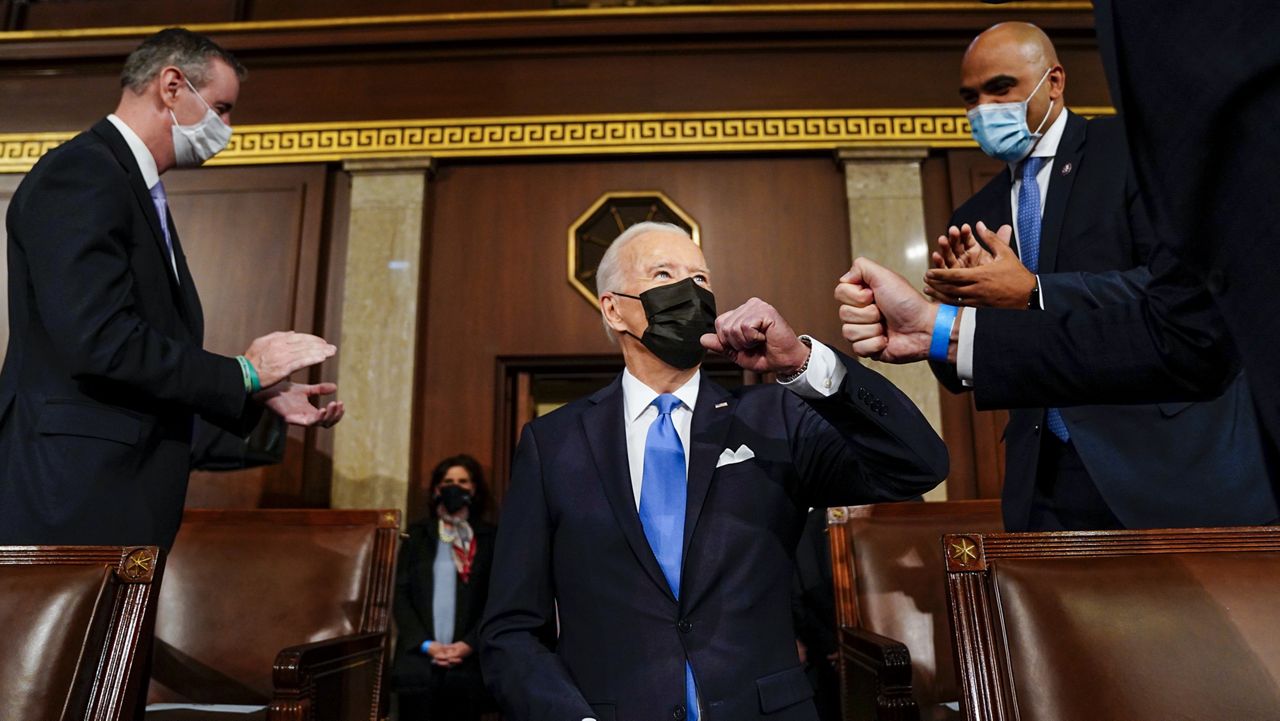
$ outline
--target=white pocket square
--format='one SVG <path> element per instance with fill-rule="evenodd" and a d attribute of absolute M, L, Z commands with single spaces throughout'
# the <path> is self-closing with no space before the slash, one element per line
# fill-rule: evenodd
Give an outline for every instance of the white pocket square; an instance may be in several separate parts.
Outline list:
<path fill-rule="evenodd" d="M 735 451 L 728 448 L 724 449 L 720 455 L 717 462 L 717 468 L 742 462 L 754 458 L 755 454 L 749 447 L 744 444 Z"/>

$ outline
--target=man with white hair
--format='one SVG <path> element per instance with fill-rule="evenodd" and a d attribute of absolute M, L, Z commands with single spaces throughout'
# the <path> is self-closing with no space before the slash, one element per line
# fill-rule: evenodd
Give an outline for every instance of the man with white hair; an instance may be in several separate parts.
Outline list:
<path fill-rule="evenodd" d="M 627 230 L 611 245 L 600 264 L 597 289 L 606 328 L 621 348 L 626 368 L 610 386 L 526 425 L 518 448 L 499 535 L 480 649 L 483 673 L 509 719 L 739 721 L 760 718 L 817 721 L 811 689 L 797 657 L 790 607 L 793 554 L 809 507 L 899 500 L 919 495 L 936 485 L 948 472 L 945 446 L 910 400 L 879 375 L 792 329 L 774 308 L 756 298 L 716 318 L 711 275 L 700 248 L 677 226 L 644 222 Z M 707 349 L 723 354 L 745 370 L 776 373 L 779 382 L 726 391 L 699 371 Z"/>

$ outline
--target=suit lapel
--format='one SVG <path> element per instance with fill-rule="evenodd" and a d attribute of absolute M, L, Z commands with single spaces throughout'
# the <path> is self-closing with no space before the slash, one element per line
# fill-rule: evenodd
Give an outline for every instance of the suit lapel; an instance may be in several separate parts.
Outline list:
<path fill-rule="evenodd" d="M 196 342 L 203 343 L 203 335 L 204 329 L 202 307 L 177 232 L 170 213 L 169 226 L 173 244 L 174 256 L 180 281 L 179 286 L 179 292 L 182 300 L 181 311 Z"/>
<path fill-rule="evenodd" d="M 606 497 L 621 530 L 638 561 L 651 578 L 674 603 L 675 599 L 644 533 L 637 510 L 630 477 L 624 420 L 623 392 L 620 375 L 614 382 L 591 397 L 592 405 L 581 415 L 581 423 Z"/>
<path fill-rule="evenodd" d="M 92 132 L 102 138 L 117 160 L 125 169 L 129 177 L 129 186 L 151 230 L 154 242 L 166 269 L 170 268 L 168 251 L 161 226 L 159 216 L 131 149 L 111 121 L 103 119 L 92 128 Z M 180 297 L 177 281 L 172 272 L 165 272 L 176 303 Z"/>
<path fill-rule="evenodd" d="M 687 483 L 686 514 L 683 537 L 684 556 L 687 562 L 691 541 L 713 477 L 720 454 L 725 449 L 725 440 L 732 421 L 737 399 L 703 374 L 690 432 L 690 459 Z M 682 587 L 686 587 L 687 565 L 682 568 Z"/>
<path fill-rule="evenodd" d="M 1086 120 L 1068 111 L 1068 120 L 1055 156 L 1050 176 L 1041 230 L 1040 262 L 1038 273 L 1053 273 L 1056 267 L 1056 253 L 1065 220 L 1065 215 L 1071 191 L 1081 160 L 1086 133 Z"/>

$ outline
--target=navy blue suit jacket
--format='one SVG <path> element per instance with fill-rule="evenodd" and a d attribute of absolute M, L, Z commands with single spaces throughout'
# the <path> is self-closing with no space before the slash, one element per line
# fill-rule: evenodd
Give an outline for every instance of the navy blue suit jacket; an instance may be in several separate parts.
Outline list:
<path fill-rule="evenodd" d="M 1264 464 L 1262 443 L 1247 383 L 1240 373 L 1220 398 L 1200 403 L 1181 402 L 1141 405 L 1063 407 L 1061 411 L 1083 463 L 1114 514 L 1129 528 L 1238 525 L 1270 522 L 1280 515 Z M 1040 283 L 1047 313 L 1058 314 L 1128 302 L 1140 296 L 1151 275 L 1147 263 L 1156 240 L 1128 161 L 1129 155 L 1122 122 L 1114 117 L 1089 121 L 1073 114 L 1068 119 L 1051 171 L 1041 232 Z M 1013 531 L 1030 530 L 1028 522 L 1037 469 L 1045 409 L 1041 407 L 1013 409 L 1005 435 L 1007 461 L 1002 505 L 1006 528 Z M 951 224 L 984 222 L 992 228 L 1011 223 L 1011 175 L 1003 171 L 956 211 Z M 963 390 L 951 365 L 932 364 L 936 375 L 953 393 Z"/>
<path fill-rule="evenodd" d="M 705 721 L 764 719 L 816 720 L 811 689 L 797 658 L 791 608 L 794 551 L 809 507 L 897 500 L 915 496 L 935 486 L 947 473 L 947 449 L 913 403 L 883 377 L 842 356 L 848 372 L 843 389 L 832 398 L 810 402 L 772 383 L 727 391 L 704 376 L 693 416 L 681 597 L 675 600 L 646 539 L 636 509 L 627 458 L 621 381 L 528 424 L 518 447 L 498 539 L 490 597 L 481 634 L 481 663 L 488 684 L 511 721 L 672 719 L 683 717 L 685 659 L 693 666 Z M 721 451 L 745 444 L 756 453 L 752 460 L 715 468 Z"/>
<path fill-rule="evenodd" d="M 196 415 L 243 436 L 257 423 L 263 409 L 248 399 L 237 361 L 202 350 L 205 318 L 174 225 L 169 223 L 179 278 L 174 279 L 159 217 L 131 150 L 115 126 L 105 119 L 42 157 L 16 190 L 7 214 L 10 339 L 0 380 L 0 544 L 172 545 L 181 519 L 190 467 L 193 427 Z"/>
<path fill-rule="evenodd" d="M 1095 0 L 1095 17 L 1100 49 L 1115 103 L 1124 113 L 1133 164 L 1159 239 L 1149 264 L 1153 278 L 1138 301 L 1057 317 L 993 310 L 979 311 L 975 349 L 976 400 L 981 407 L 1080 402 L 1148 402 L 1211 397 L 1224 390 L 1241 364 L 1247 370 L 1273 476 L 1280 467 L 1280 374 L 1275 356 L 1280 337 L 1280 313 L 1275 312 L 1273 260 L 1280 251 L 1280 208 L 1274 189 L 1280 146 L 1275 119 L 1280 116 L 1280 15 L 1267 0 L 1223 0 L 1211 4 L 1189 0 Z M 1020 355 L 1008 352 L 1020 344 L 1032 350 Z"/>

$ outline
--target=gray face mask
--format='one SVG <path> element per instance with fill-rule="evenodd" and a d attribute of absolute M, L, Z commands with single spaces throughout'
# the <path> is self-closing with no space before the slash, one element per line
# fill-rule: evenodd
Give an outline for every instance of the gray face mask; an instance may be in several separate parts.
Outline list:
<path fill-rule="evenodd" d="M 226 147 L 232 135 L 232 128 L 223 121 L 191 83 L 187 80 L 188 86 L 207 108 L 205 115 L 195 125 L 185 126 L 179 124 L 175 114 L 170 110 L 173 121 L 172 132 L 176 166 L 180 168 L 198 167 L 211 158 Z"/>

